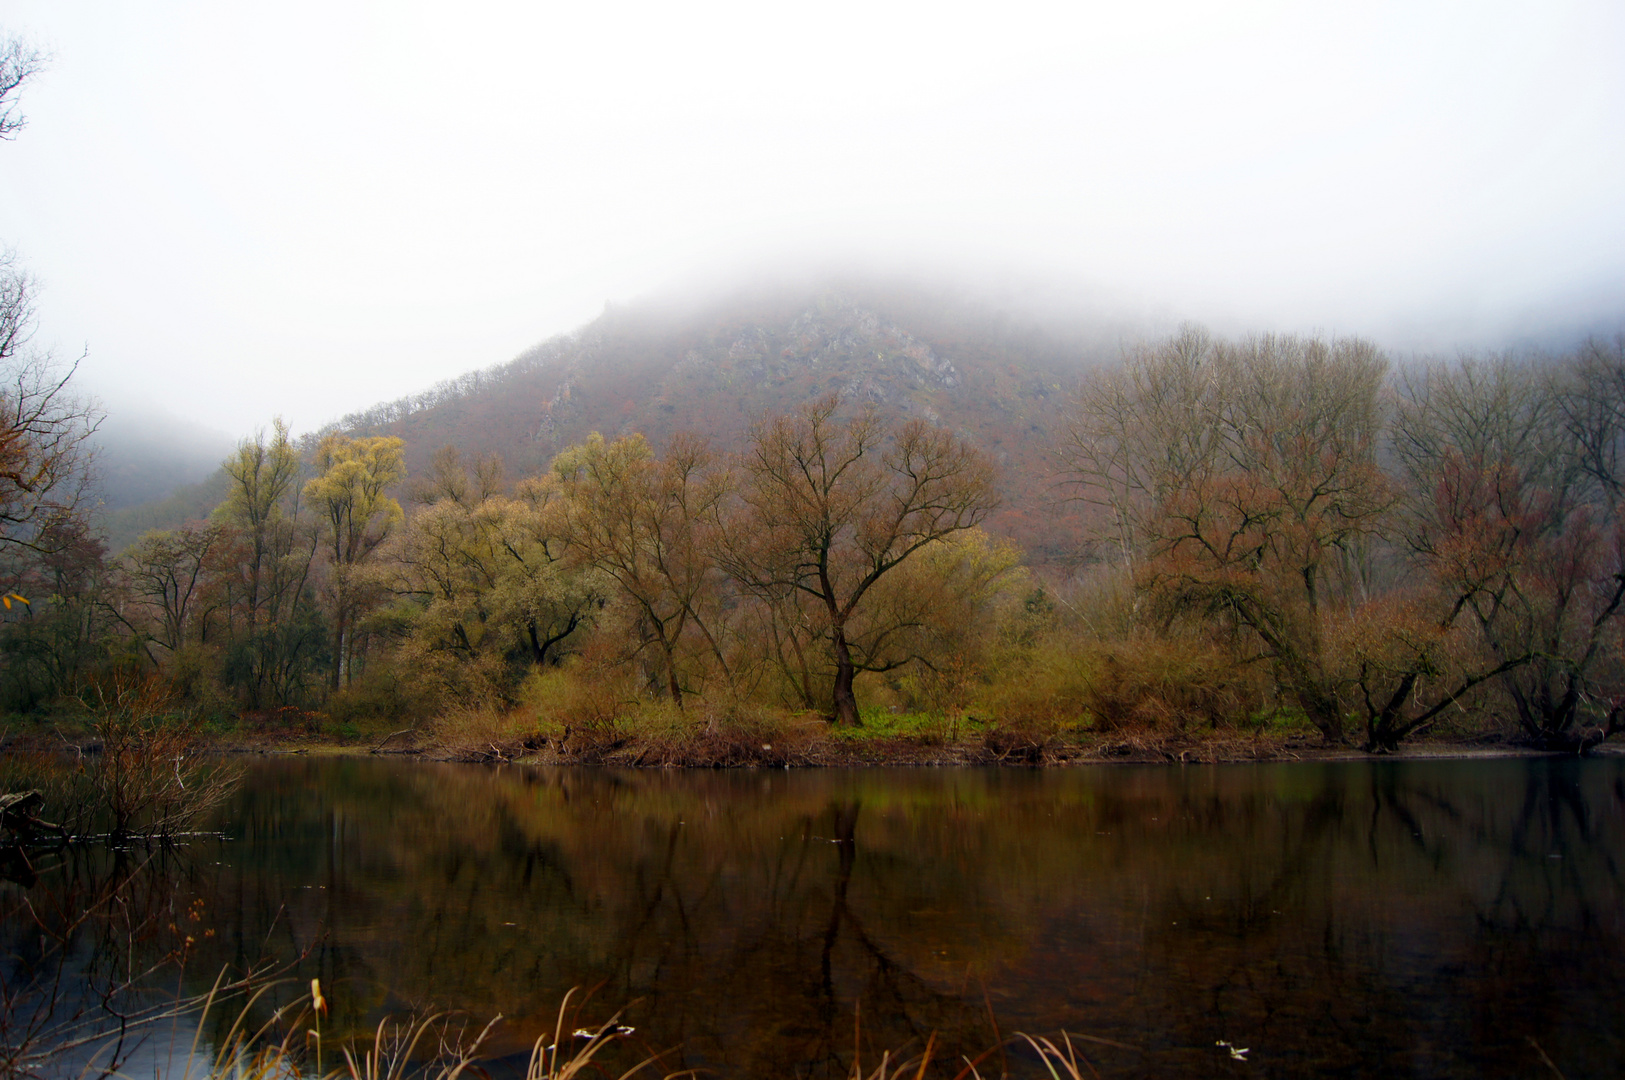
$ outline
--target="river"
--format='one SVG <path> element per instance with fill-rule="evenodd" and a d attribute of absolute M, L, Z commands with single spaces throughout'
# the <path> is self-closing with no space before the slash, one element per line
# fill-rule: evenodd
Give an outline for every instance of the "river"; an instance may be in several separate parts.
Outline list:
<path fill-rule="evenodd" d="M 319 977 L 332 1009 L 331 1034 L 369 1031 L 381 1016 L 455 1008 L 477 1027 L 497 1012 L 506 1017 L 486 1046 L 496 1073 L 519 1069 L 533 1040 L 552 1030 L 566 991 L 592 991 L 579 1022 L 600 1022 L 625 1005 L 622 1022 L 636 1029 L 617 1054 L 667 1049 L 666 1068 L 703 1068 L 727 1077 L 849 1077 L 855 1044 L 870 1069 L 885 1049 L 917 1053 L 934 1031 L 939 1062 L 974 1057 L 1016 1033 L 1072 1033 L 1100 1076 L 1568 1076 L 1625 1076 L 1625 761 L 1555 759 L 1083 768 L 1056 770 L 911 769 L 677 772 L 455 766 L 411 761 L 278 759 L 254 762 L 219 821 L 225 840 L 196 839 L 173 858 L 171 910 L 185 914 L 187 985 L 197 990 L 223 967 L 270 962 L 297 978 L 277 991 L 287 1000 Z M 1038 1075 L 1035 1056 L 1016 1045 L 987 1057 L 980 1073 Z"/>

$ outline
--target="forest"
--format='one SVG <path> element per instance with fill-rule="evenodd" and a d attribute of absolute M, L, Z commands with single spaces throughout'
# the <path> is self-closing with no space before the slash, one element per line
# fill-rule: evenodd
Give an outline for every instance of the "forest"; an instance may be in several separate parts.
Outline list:
<path fill-rule="evenodd" d="M 1265 335 L 1226 340 L 1189 325 L 1080 377 L 1043 477 L 1054 506 L 1083 507 L 1072 566 L 1029 566 L 1017 544 L 985 527 L 1010 483 L 972 435 L 853 396 L 830 392 L 786 411 L 754 416 L 737 451 L 680 431 L 657 445 L 637 433 L 570 444 L 541 469 L 510 476 L 500 456 L 436 447 L 427 469 L 408 477 L 403 439 L 332 429 L 297 439 L 280 421 L 241 443 L 222 465 L 228 492 L 210 514 L 110 552 L 88 519 L 92 411 L 70 393 L 70 371 L 8 351 L 0 495 L 5 600 L 0 708 L 46 726 L 74 723 L 91 702 L 139 685 L 173 720 L 222 737 L 299 734 L 372 742 L 388 732 L 504 757 L 543 749 L 573 759 L 705 764 L 815 760 L 820 740 L 869 738 L 1040 762 L 1080 754 L 1222 752 L 1315 743 L 1387 752 L 1423 735 L 1584 752 L 1625 726 L 1625 538 L 1619 506 L 1625 426 L 1625 339 L 1594 341 L 1564 356 L 1503 355 L 1395 365 L 1365 340 Z M 15 325 L 26 324 L 26 278 L 10 274 Z"/>

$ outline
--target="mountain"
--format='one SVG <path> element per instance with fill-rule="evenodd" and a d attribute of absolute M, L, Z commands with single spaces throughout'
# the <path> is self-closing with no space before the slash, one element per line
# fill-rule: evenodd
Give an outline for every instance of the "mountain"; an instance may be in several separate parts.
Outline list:
<path fill-rule="evenodd" d="M 1116 353 L 1120 334 L 1108 326 L 1065 326 L 918 289 L 845 288 L 738 294 L 684 309 L 666 303 L 612 308 L 577 332 L 553 339 L 502 365 L 466 374 L 423 392 L 344 417 L 336 426 L 354 434 L 394 434 L 406 440 L 409 472 L 422 473 L 435 450 L 452 443 L 468 454 L 501 454 L 510 476 L 544 468 L 555 453 L 597 431 L 610 438 L 641 431 L 658 449 L 679 430 L 702 433 L 721 451 L 740 449 L 752 423 L 833 392 L 850 405 L 871 404 L 896 417 L 919 416 L 952 429 L 988 452 L 1000 465 L 1004 503 L 987 524 L 990 530 L 1018 541 L 1036 563 L 1064 562 L 1075 556 L 1077 531 L 1068 509 L 1055 507 L 1047 453 L 1061 433 L 1065 406 L 1083 371 Z"/>
<path fill-rule="evenodd" d="M 224 497 L 225 482 L 219 467 L 236 442 L 223 433 L 167 413 L 135 409 L 111 409 L 91 439 L 95 460 L 97 506 L 92 521 L 106 538 L 110 552 L 118 552 L 150 529 L 171 528 L 187 520 L 205 516 Z"/>
<path fill-rule="evenodd" d="M 207 518 L 227 496 L 229 489 L 227 475 L 219 465 L 229 452 L 229 448 L 215 460 L 214 470 L 202 480 L 180 486 L 164 497 L 147 502 L 111 509 L 103 507 L 93 519 L 105 540 L 110 554 L 118 554 L 148 531 L 173 529 L 189 521 Z"/>
<path fill-rule="evenodd" d="M 188 484 L 198 483 L 212 474 L 236 443 L 227 435 L 166 413 L 124 409 L 110 411 L 92 436 L 102 507 L 110 511 L 161 500 Z"/>
<path fill-rule="evenodd" d="M 509 362 L 455 377 L 422 392 L 346 416 L 327 429 L 404 438 L 409 474 L 423 475 L 434 452 L 450 443 L 469 455 L 499 454 L 510 478 L 544 469 L 556 453 L 597 431 L 611 438 L 641 431 L 658 450 L 678 431 L 701 432 L 723 453 L 743 448 L 751 424 L 833 392 L 854 408 L 869 404 L 896 417 L 920 416 L 952 429 L 989 453 L 999 465 L 1003 500 L 987 527 L 1022 544 L 1033 564 L 1062 566 L 1076 558 L 1079 524 L 1071 507 L 1055 504 L 1048 452 L 1063 430 L 1065 405 L 1086 370 L 1117 355 L 1124 327 L 1102 320 L 1045 318 L 1012 304 L 913 287 L 846 283 L 796 289 L 757 289 L 695 301 L 610 306 L 590 324 L 532 348 Z M 106 496 L 99 523 L 115 553 L 144 533 L 204 516 L 225 497 L 226 482 L 218 464 L 231 450 L 229 439 L 182 439 L 188 453 L 114 429 L 101 454 Z"/>

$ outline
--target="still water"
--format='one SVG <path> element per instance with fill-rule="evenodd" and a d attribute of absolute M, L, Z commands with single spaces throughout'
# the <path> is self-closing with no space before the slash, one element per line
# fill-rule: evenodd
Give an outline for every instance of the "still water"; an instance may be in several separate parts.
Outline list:
<path fill-rule="evenodd" d="M 597 988 L 585 1019 L 602 1020 L 624 1004 L 639 1045 L 675 1049 L 665 1064 L 737 1077 L 850 1075 L 856 1029 L 867 1069 L 885 1048 L 918 1050 L 933 1031 L 944 1059 L 974 1056 L 1014 1032 L 1073 1033 L 1101 1076 L 1539 1076 L 1596 1077 L 1625 1076 L 1625 760 L 1525 760 L 999 770 L 664 772 L 469 767 L 373 760 L 255 762 L 221 823 L 230 839 L 189 848 L 185 904 L 199 904 L 188 979 L 272 957 L 324 983 L 337 1030 L 365 1030 L 384 1014 L 444 1007 L 506 1017 L 490 1051 L 518 1055 L 551 1026 L 570 987 Z M 1013 1050 L 981 1071 L 1033 1074 L 1036 1061 Z M 1218 1041 L 1249 1050 L 1240 1061 Z"/>

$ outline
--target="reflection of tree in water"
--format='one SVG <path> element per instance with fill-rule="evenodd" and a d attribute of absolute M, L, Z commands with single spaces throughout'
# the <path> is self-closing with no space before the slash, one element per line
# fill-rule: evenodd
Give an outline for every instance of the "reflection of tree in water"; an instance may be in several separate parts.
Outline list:
<path fill-rule="evenodd" d="M 865 1056 L 943 1032 L 954 1055 L 989 1046 L 983 980 L 1005 1029 L 1082 1031 L 1144 1048 L 1141 1053 L 1093 1045 L 1091 1055 L 1107 1075 L 1341 1074 L 1526 1075 L 1537 1065 L 1529 1035 L 1571 1075 L 1609 1075 L 1625 1060 L 1602 1010 L 1620 988 L 1620 802 L 1617 763 L 1539 761 L 1008 774 L 624 774 L 587 770 L 536 772 L 290 763 L 270 767 L 240 800 L 242 829 L 211 902 L 236 911 L 232 935 L 209 943 L 226 960 L 272 939 L 287 957 L 315 944 L 303 974 L 330 984 L 335 1027 L 369 1028 L 380 1012 L 433 1004 L 510 1017 L 499 1052 L 518 1052 L 550 1025 L 569 986 L 597 987 L 594 1019 L 641 998 L 628 1020 L 653 1047 L 682 1046 L 680 1062 L 733 1075 L 849 1075 L 854 1006 L 861 1001 Z M 1214 1048 L 1217 1038 L 1254 1047 L 1246 1066 Z"/>
<path fill-rule="evenodd" d="M 174 998 L 176 979 L 216 931 L 215 913 L 198 899 L 200 880 L 211 876 L 201 863 L 212 862 L 216 843 L 203 838 L 196 845 L 123 848 L 83 845 L 29 849 L 26 864 L 0 884 L 0 1075 L 30 1075 L 39 1070 L 71 1074 L 93 1062 L 92 1072 L 117 1069 L 147 1043 L 166 1034 L 174 1017 L 187 1007 Z M 205 984 L 221 973 L 217 966 L 202 976 Z M 229 988 L 239 971 L 226 979 Z"/>
<path fill-rule="evenodd" d="M 221 946 L 246 949 L 270 936 L 288 956 L 311 950 L 303 977 L 320 976 L 329 987 L 334 1029 L 366 1030 L 381 1012 L 455 1005 L 482 1016 L 501 1011 L 509 1018 L 496 1049 L 515 1053 L 552 1025 L 558 1001 L 570 986 L 594 987 L 604 1010 L 641 998 L 632 1020 L 659 1047 L 682 1043 L 684 1059 L 753 1072 L 768 1067 L 808 1075 L 849 1071 L 854 1004 L 863 999 L 865 1043 L 890 1049 L 935 1030 L 960 1033 L 973 1053 L 991 1039 L 973 983 L 967 995 L 924 979 L 851 901 L 851 881 L 864 875 L 858 804 L 814 795 L 767 817 L 721 814 L 706 826 L 707 801 L 598 773 L 542 780 L 533 772 L 499 779 L 480 769 L 452 775 L 397 770 L 379 787 L 367 779 L 315 795 L 296 765 L 281 782 L 254 784 L 240 806 L 245 860 L 225 869 L 216 901 L 238 913 L 233 933 Z"/>
<path fill-rule="evenodd" d="M 1606 787 L 1595 773 L 1571 758 L 1526 761 L 1521 799 L 1508 792 L 1508 803 L 1516 802 L 1509 830 L 1474 830 L 1486 866 L 1500 864 L 1474 908 L 1478 927 L 1466 966 L 1477 974 L 1470 982 L 1475 1035 L 1486 1044 L 1533 1037 L 1569 1076 L 1618 1075 L 1625 1071 L 1625 1030 L 1618 1021 L 1618 1004 L 1625 995 L 1625 904 L 1619 861 L 1625 802 L 1618 773 Z"/>
<path fill-rule="evenodd" d="M 1609 1009 L 1622 988 L 1621 960 L 1618 794 L 1581 790 L 1576 763 L 1533 760 L 1464 766 L 1375 765 L 1361 770 L 1326 770 L 1324 789 L 1297 812 L 1272 821 L 1250 800 L 1211 802 L 1204 809 L 1211 847 L 1147 917 L 1147 974 L 1137 994 L 1155 1050 L 1138 1069 L 1145 1076 L 1193 1071 L 1217 1038 L 1235 1037 L 1254 1046 L 1253 1063 L 1273 1062 L 1288 1075 L 1523 1076 L 1543 1067 L 1530 1038 L 1571 1075 L 1616 1075 L 1625 1059 Z M 1450 773 L 1461 768 L 1494 769 L 1495 783 L 1463 786 Z M 1599 806 L 1615 805 L 1608 836 L 1598 834 Z M 1234 1063 L 1206 1061 L 1216 1074 Z"/>

